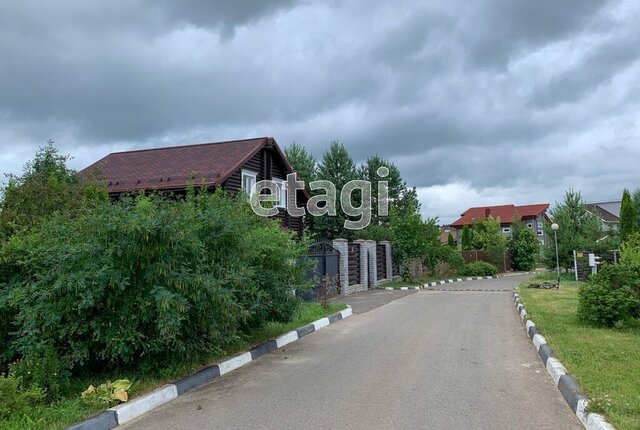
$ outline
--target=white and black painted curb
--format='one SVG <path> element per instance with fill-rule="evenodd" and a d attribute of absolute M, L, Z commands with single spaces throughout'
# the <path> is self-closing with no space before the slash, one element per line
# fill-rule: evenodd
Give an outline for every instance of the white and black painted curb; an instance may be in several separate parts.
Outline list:
<path fill-rule="evenodd" d="M 391 287 L 385 287 L 385 290 L 416 290 L 425 289 L 441 285 L 458 282 L 487 279 L 497 279 L 499 276 L 482 276 L 476 277 L 455 278 L 443 280 L 435 281 L 421 285 L 412 286 L 395 288 Z"/>
<path fill-rule="evenodd" d="M 521 319 L 525 325 L 528 334 L 542 361 L 551 377 L 571 409 L 576 415 L 580 421 L 587 430 L 615 430 L 613 426 L 606 422 L 603 416 L 595 413 L 590 413 L 586 412 L 588 400 L 574 378 L 568 374 L 566 369 L 556 357 L 544 338 L 537 330 L 534 322 L 527 318 L 527 313 L 525 307 L 520 301 L 518 292 L 514 290 L 514 303 Z"/>
<path fill-rule="evenodd" d="M 507 273 L 491 276 L 480 276 L 472 277 L 454 278 L 443 280 L 435 281 L 421 285 L 402 287 L 385 287 L 384 290 L 415 290 L 426 289 L 442 285 L 451 283 L 471 281 L 475 280 L 492 279 L 499 279 L 497 278 L 516 276 L 534 274 L 539 274 L 539 271 L 532 271 L 528 272 Z"/>
<path fill-rule="evenodd" d="M 344 310 L 313 322 L 258 345 L 246 352 L 222 362 L 205 368 L 192 375 L 183 378 L 171 384 L 166 385 L 151 392 L 121 404 L 88 419 L 71 426 L 67 430 L 111 430 L 136 418 L 162 405 L 195 388 L 212 381 L 221 376 L 247 364 L 261 356 L 280 348 L 342 319 L 352 316 L 352 308 L 348 306 Z"/>

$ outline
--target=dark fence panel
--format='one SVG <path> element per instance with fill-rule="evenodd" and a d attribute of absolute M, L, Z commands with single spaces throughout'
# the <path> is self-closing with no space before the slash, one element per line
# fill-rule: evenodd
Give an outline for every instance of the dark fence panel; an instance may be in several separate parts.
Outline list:
<path fill-rule="evenodd" d="M 348 244 L 348 272 L 349 285 L 360 284 L 361 280 L 360 265 L 360 244 Z"/>
<path fill-rule="evenodd" d="M 387 275 L 386 274 L 386 246 L 383 244 L 377 244 L 376 249 L 376 256 L 377 278 L 378 280 L 385 279 Z"/>
<path fill-rule="evenodd" d="M 393 261 L 392 264 L 392 274 L 395 278 L 395 276 L 400 276 L 400 266 L 397 262 Z"/>

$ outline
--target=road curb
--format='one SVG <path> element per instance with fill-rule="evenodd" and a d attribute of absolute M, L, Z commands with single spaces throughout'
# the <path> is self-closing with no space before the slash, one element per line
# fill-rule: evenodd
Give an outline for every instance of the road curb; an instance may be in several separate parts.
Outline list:
<path fill-rule="evenodd" d="M 526 317 L 527 313 L 525 307 L 520 301 L 518 292 L 514 289 L 514 304 L 525 326 L 527 333 L 538 353 L 549 374 L 570 408 L 582 424 L 588 430 L 616 430 L 611 424 L 607 423 L 603 416 L 595 413 L 588 413 L 585 411 L 588 403 L 588 400 L 574 378 L 568 374 L 566 369 L 559 360 L 555 356 L 551 347 L 547 344 L 546 340 L 538 331 L 534 322 Z"/>
<path fill-rule="evenodd" d="M 434 281 L 420 285 L 411 286 L 403 287 L 384 287 L 385 290 L 398 290 L 402 291 L 411 290 L 417 290 L 426 289 L 437 286 L 451 283 L 472 281 L 475 280 L 496 279 L 504 277 L 518 276 L 522 275 L 537 274 L 540 272 L 533 271 L 529 272 L 507 273 L 498 275 L 490 276 L 462 277 L 464 278 L 453 278 L 441 280 Z"/>
<path fill-rule="evenodd" d="M 301 338 L 336 322 L 354 315 L 350 305 L 346 309 L 311 323 L 255 346 L 250 350 L 233 357 L 220 363 L 209 366 L 193 374 L 180 379 L 130 401 L 116 406 L 71 426 L 67 430 L 111 430 L 117 427 L 143 415 L 193 389 L 210 382 L 225 374 L 237 369 L 270 352 L 296 341 Z"/>
<path fill-rule="evenodd" d="M 496 279 L 500 276 L 483 276 L 481 277 L 452 278 L 448 279 L 435 281 L 419 285 L 404 287 L 384 287 L 385 290 L 398 290 L 402 291 L 411 290 L 416 290 L 427 289 L 436 286 L 441 285 L 458 282 L 463 282 L 475 280 L 490 279 Z"/>

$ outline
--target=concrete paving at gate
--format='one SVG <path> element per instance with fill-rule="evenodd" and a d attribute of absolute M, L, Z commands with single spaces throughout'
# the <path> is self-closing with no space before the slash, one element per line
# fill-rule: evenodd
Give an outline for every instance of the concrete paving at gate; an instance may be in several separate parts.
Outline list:
<path fill-rule="evenodd" d="M 386 429 L 391 428 L 470 429 L 578 429 L 582 427 L 562 398 L 537 356 L 513 307 L 510 291 L 524 276 L 445 285 L 411 294 L 397 294 L 397 299 L 335 324 L 260 359 L 209 384 L 184 395 L 123 427 L 129 429 Z M 483 291 L 443 291 L 443 289 L 479 289 Z M 379 303 L 381 297 L 369 292 L 372 302 Z"/>

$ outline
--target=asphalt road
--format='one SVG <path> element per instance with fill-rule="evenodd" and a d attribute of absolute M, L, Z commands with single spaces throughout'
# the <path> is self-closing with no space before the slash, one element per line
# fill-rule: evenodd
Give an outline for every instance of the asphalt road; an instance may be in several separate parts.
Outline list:
<path fill-rule="evenodd" d="M 513 277 L 442 285 L 431 291 L 397 294 L 397 301 L 370 291 L 371 301 L 387 303 L 332 325 L 264 357 L 209 384 L 184 395 L 123 427 L 130 429 L 485 429 L 582 429 L 581 425 L 573 415 L 545 370 L 526 334 L 513 307 L 511 290 L 523 277 Z M 354 297 L 365 310 L 361 297 Z"/>

